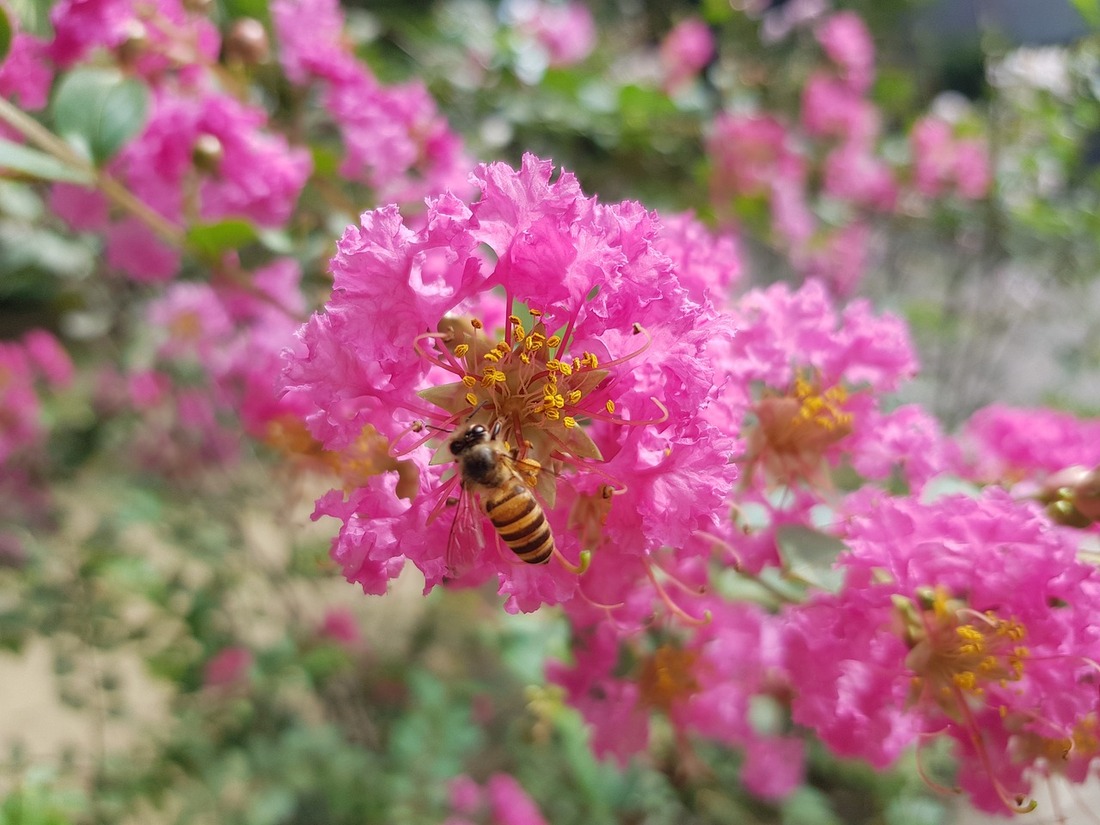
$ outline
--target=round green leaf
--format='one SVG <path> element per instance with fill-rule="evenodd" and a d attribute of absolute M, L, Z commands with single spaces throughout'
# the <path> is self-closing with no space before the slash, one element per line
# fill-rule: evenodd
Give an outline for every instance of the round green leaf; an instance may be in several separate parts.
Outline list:
<path fill-rule="evenodd" d="M 53 99 L 51 111 L 57 132 L 71 144 L 97 164 L 102 164 L 111 158 L 134 136 L 140 132 L 145 123 L 149 108 L 149 92 L 143 83 L 112 69 L 79 69 L 68 74 L 60 83 Z"/>

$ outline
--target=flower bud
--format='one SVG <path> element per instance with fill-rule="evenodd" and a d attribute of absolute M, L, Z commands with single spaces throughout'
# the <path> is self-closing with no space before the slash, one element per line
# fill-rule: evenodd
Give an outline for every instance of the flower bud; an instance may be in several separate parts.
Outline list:
<path fill-rule="evenodd" d="M 255 18 L 241 18 L 233 22 L 226 36 L 224 46 L 226 64 L 233 66 L 253 66 L 267 62 L 270 57 L 270 42 L 264 26 Z"/>
<path fill-rule="evenodd" d="M 192 161 L 196 169 L 206 174 L 216 174 L 219 170 L 224 152 L 220 140 L 214 135 L 207 133 L 198 135 L 192 150 Z"/>
<path fill-rule="evenodd" d="M 149 41 L 147 31 L 144 25 L 136 19 L 130 19 L 124 25 L 124 36 L 115 50 L 119 63 L 124 66 L 132 65 L 149 46 Z"/>

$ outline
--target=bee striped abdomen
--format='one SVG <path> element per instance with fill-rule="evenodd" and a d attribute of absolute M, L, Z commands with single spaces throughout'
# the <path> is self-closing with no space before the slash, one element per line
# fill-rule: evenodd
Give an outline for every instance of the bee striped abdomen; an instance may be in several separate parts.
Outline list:
<path fill-rule="evenodd" d="M 554 547 L 552 532 L 545 516 L 535 497 L 521 480 L 515 479 L 485 500 L 484 507 L 486 514 L 507 546 L 525 563 L 538 564 L 547 562 L 552 554 Z"/>

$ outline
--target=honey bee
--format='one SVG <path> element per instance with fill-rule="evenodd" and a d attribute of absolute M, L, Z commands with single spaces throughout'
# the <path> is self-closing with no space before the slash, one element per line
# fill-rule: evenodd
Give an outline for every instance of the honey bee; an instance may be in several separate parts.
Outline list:
<path fill-rule="evenodd" d="M 554 552 L 555 544 L 550 526 L 541 506 L 532 491 L 533 479 L 540 467 L 536 460 L 515 458 L 501 436 L 502 422 L 496 421 L 490 430 L 480 423 L 472 423 L 457 431 L 448 444 L 457 464 L 462 490 L 447 549 L 447 563 L 453 574 L 460 574 L 473 560 L 473 554 L 482 547 L 482 530 L 474 511 L 473 494 L 479 495 L 481 512 L 488 517 L 500 539 L 524 562 L 531 564 L 545 564 Z"/>

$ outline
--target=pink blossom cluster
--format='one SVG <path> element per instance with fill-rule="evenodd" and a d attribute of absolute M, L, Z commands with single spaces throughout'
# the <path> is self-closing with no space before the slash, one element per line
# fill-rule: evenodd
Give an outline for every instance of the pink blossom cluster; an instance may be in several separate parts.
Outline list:
<path fill-rule="evenodd" d="M 0 3 L 0 13 L 5 13 L 13 28 L 12 37 L 7 55 L 0 63 L 0 96 L 16 103 L 28 111 L 36 111 L 45 107 L 54 73 L 52 64 L 47 54 L 47 41 L 33 35 L 20 31 L 16 15 L 12 14 L 6 3 Z M 0 125 L 0 135 L 6 135 L 6 127 Z"/>
<path fill-rule="evenodd" d="M 837 593 L 822 592 L 786 612 L 785 662 L 793 684 L 792 719 L 814 731 L 836 754 L 858 757 L 882 768 L 933 734 L 955 740 L 961 763 L 959 782 L 978 806 L 988 810 L 1025 809 L 1033 777 L 1058 768 L 1059 760 L 1046 761 L 1050 753 L 1071 753 L 1082 731 L 1096 718 L 1100 678 L 1096 663 L 1100 629 L 1095 620 L 1100 584 L 1095 567 L 1078 560 L 1076 542 L 1053 528 L 1036 507 L 1023 506 L 1001 491 L 989 490 L 975 498 L 956 494 L 925 503 L 866 490 L 845 501 L 843 534 L 848 550 L 838 561 L 845 581 Z M 1097 754 L 1094 743 L 1090 752 L 1073 754 L 1087 762 Z"/>
<path fill-rule="evenodd" d="M 988 149 L 984 141 L 978 138 L 956 137 L 954 127 L 945 120 L 930 116 L 917 121 L 911 132 L 910 141 L 913 158 L 913 186 L 921 194 L 932 199 L 953 195 L 966 200 L 981 199 L 988 194 L 992 181 L 992 173 Z"/>
<path fill-rule="evenodd" d="M 160 216 L 178 226 L 230 218 L 247 218 L 262 226 L 279 226 L 288 219 L 312 167 L 307 151 L 289 146 L 284 138 L 268 130 L 266 113 L 221 92 L 165 86 L 154 92 L 152 113 L 144 131 L 124 148 L 108 167 L 111 174 Z M 106 236 L 106 262 L 141 282 L 158 282 L 174 278 L 181 264 L 181 249 L 160 239 L 149 226 L 135 216 L 112 218 L 105 195 L 73 185 L 55 185 L 50 207 L 78 230 L 100 232 Z"/>
<path fill-rule="evenodd" d="M 800 130 L 765 112 L 717 115 L 706 145 L 712 165 L 711 182 L 713 199 L 725 209 L 732 196 L 735 206 L 746 198 L 763 200 L 769 211 L 774 244 L 782 248 L 802 275 L 823 279 L 837 294 L 851 294 L 868 264 L 867 249 L 871 239 L 866 217 L 894 209 L 899 188 L 893 171 L 880 154 L 881 125 L 877 110 L 867 96 L 873 75 L 874 45 L 862 20 L 852 12 L 841 12 L 825 17 L 816 28 L 817 39 L 829 61 L 810 75 L 803 86 Z M 847 210 L 844 219 L 829 227 L 814 214 L 812 180 L 820 178 L 820 196 L 844 204 Z"/>
<path fill-rule="evenodd" d="M 289 80 L 299 86 L 315 85 L 320 94 L 320 105 L 339 129 L 344 146 L 340 174 L 370 186 L 377 202 L 412 204 L 429 194 L 462 189 L 470 166 L 460 139 L 451 129 L 422 83 L 416 81 L 390 87 L 379 82 L 365 65 L 357 59 L 343 38 L 344 18 L 336 0 L 275 0 L 270 7 L 280 47 L 279 58 Z"/>
<path fill-rule="evenodd" d="M 714 35 L 706 24 L 698 18 L 686 18 L 675 25 L 661 42 L 659 55 L 664 76 L 664 87 L 667 92 L 674 93 L 682 88 L 702 70 L 714 56 L 716 47 Z"/>
<path fill-rule="evenodd" d="M 43 419 L 41 391 L 62 389 L 72 381 L 73 366 L 67 354 L 54 336 L 43 330 L 34 330 L 24 335 L 21 340 L 0 342 L 0 449 L 0 471 L 6 471 L 8 462 L 16 455 L 32 450 L 41 443 L 46 434 L 46 425 Z"/>
<path fill-rule="evenodd" d="M 90 59 L 95 51 L 100 49 L 112 52 L 116 59 L 151 82 L 171 74 L 198 75 L 216 60 L 220 43 L 218 32 L 212 22 L 200 13 L 189 10 L 180 0 L 157 0 L 147 3 L 138 3 L 133 0 L 64 0 L 51 9 L 50 18 L 54 33 L 47 52 L 58 68 L 65 69 Z"/>
<path fill-rule="evenodd" d="M 540 812 L 536 804 L 513 776 L 503 773 L 494 773 L 482 786 L 466 774 L 459 776 L 450 781 L 449 792 L 452 814 L 444 821 L 444 825 L 546 825 L 547 821 Z"/>
<path fill-rule="evenodd" d="M 1027 479 L 1038 481 L 1071 467 L 1082 466 L 1090 469 L 1100 465 L 1100 419 L 1081 419 L 1071 413 L 1050 409 L 1016 408 L 997 404 L 978 410 L 968 419 L 959 437 L 964 456 L 966 476 L 985 484 L 999 483 L 1008 485 Z"/>
<path fill-rule="evenodd" d="M 243 102 L 223 87 L 216 63 L 221 41 L 212 23 L 175 0 L 139 4 L 129 0 L 66 0 L 51 11 L 54 34 L 45 51 L 60 69 L 95 59 L 98 50 L 107 50 L 116 63 L 143 78 L 150 87 L 151 110 L 143 131 L 112 159 L 106 170 L 153 214 L 112 214 L 110 203 L 101 192 L 66 184 L 54 186 L 50 207 L 76 230 L 102 233 L 105 238 L 107 264 L 141 282 L 166 281 L 176 275 L 181 265 L 180 243 L 153 228 L 158 219 L 175 229 L 230 218 L 243 218 L 270 228 L 286 222 L 312 169 L 308 151 L 290 146 L 284 137 L 271 130 L 266 112 L 250 103 Z"/>
<path fill-rule="evenodd" d="M 800 737 L 785 734 L 780 723 L 765 728 L 751 722 L 752 708 L 769 701 L 782 716 L 791 684 L 783 660 L 782 619 L 754 605 L 708 596 L 696 600 L 707 610 L 707 621 L 674 629 L 653 628 L 628 630 L 601 611 L 574 602 L 567 606 L 573 635 L 572 662 L 550 664 L 547 678 L 564 689 L 567 701 L 580 712 L 590 726 L 592 747 L 596 755 L 626 764 L 631 757 L 645 753 L 651 744 L 651 721 L 660 714 L 676 729 L 678 742 L 690 735 L 731 746 L 743 754 L 740 779 L 745 788 L 762 799 L 786 798 L 804 779 L 804 743 Z M 643 601 L 634 600 L 633 606 L 648 610 Z M 621 621 L 624 612 L 618 611 L 615 619 Z"/>
<path fill-rule="evenodd" d="M 596 44 L 597 34 L 595 22 L 587 5 L 576 0 L 557 2 L 550 0 L 512 0 L 506 7 L 506 15 L 514 29 L 529 40 L 532 45 L 544 54 L 547 65 L 554 68 L 564 68 L 580 63 L 591 53 Z"/>
<path fill-rule="evenodd" d="M 52 395 L 69 387 L 73 381 L 74 367 L 67 353 L 52 333 L 36 328 L 16 340 L 0 341 L 0 566 L 19 566 L 26 560 L 22 531 L 48 522 L 50 517 L 50 496 L 41 479 L 43 464 L 43 445 L 49 433 L 50 425 L 46 406 Z M 10 531 L 11 525 L 18 525 L 22 530 Z"/>
<path fill-rule="evenodd" d="M 479 166 L 472 179 L 482 197 L 470 205 L 450 194 L 431 199 L 421 229 L 409 228 L 395 206 L 364 213 L 360 226 L 347 229 L 331 265 L 335 283 L 331 299 L 300 331 L 298 346 L 289 358 L 283 385 L 311 401 L 310 430 L 327 451 L 354 451 L 379 443 L 390 459 L 354 486 L 330 492 L 318 502 L 317 515 L 335 515 L 343 524 L 333 551 L 349 579 L 378 594 L 409 560 L 423 573 L 428 590 L 449 577 L 471 584 L 496 575 L 509 610 L 530 610 L 577 596 L 579 566 L 591 561 L 584 587 L 620 589 L 629 578 L 646 577 L 650 553 L 666 545 L 706 553 L 697 531 L 716 528 L 735 470 L 727 461 L 733 443 L 706 422 L 702 412 L 716 395 L 708 349 L 729 330 L 708 301 L 692 301 L 672 260 L 661 251 L 661 221 L 635 203 L 605 205 L 584 196 L 574 176 L 564 171 L 553 181 L 551 164 L 527 155 L 518 171 L 500 163 Z M 461 493 L 445 444 L 456 430 L 473 422 L 489 425 L 502 421 L 502 436 L 549 471 L 538 475 L 557 549 L 549 566 L 522 565 L 482 524 L 458 541 L 461 565 L 449 553 L 454 517 L 446 499 Z M 680 498 L 685 489 L 699 490 L 689 505 Z"/>
<path fill-rule="evenodd" d="M 768 243 L 777 248 L 802 276 L 823 280 L 838 295 L 851 295 L 873 260 L 875 237 L 871 227 L 877 216 L 911 209 L 914 192 L 926 198 L 982 198 L 989 190 L 991 173 L 987 147 L 980 139 L 955 137 L 953 126 L 938 118 L 923 118 L 911 130 L 911 159 L 908 168 L 886 158 L 881 115 L 871 96 L 875 58 L 874 42 L 863 20 L 851 10 L 827 14 L 818 20 L 813 31 L 824 58 L 802 82 L 799 121 L 793 124 L 764 110 L 719 113 L 712 124 L 705 147 L 711 163 L 711 195 L 722 214 L 739 221 L 759 221 L 763 203 Z"/>
<path fill-rule="evenodd" d="M 184 474 L 210 464 L 227 464 L 234 459 L 240 450 L 239 431 L 282 448 L 299 428 L 302 410 L 293 395 L 279 394 L 276 385 L 282 351 L 304 314 L 304 304 L 299 287 L 300 271 L 296 262 L 284 258 L 252 273 L 235 270 L 236 279 L 217 282 L 175 281 L 146 308 L 146 320 L 156 336 L 153 362 L 141 364 L 126 376 L 128 405 L 142 416 L 134 452 L 144 461 L 160 469 Z"/>

